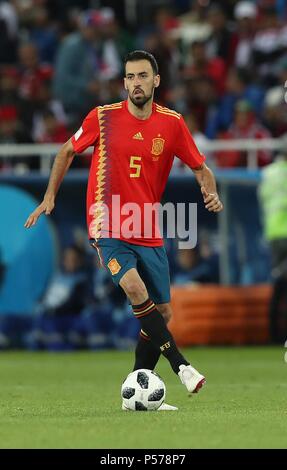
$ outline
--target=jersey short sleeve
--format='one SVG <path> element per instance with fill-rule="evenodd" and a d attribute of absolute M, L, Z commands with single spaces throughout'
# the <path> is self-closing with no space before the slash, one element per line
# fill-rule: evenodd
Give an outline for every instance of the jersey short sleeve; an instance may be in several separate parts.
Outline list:
<path fill-rule="evenodd" d="M 72 136 L 71 141 L 75 152 L 80 153 L 86 150 L 90 146 L 95 144 L 99 136 L 100 132 L 99 124 L 98 119 L 98 111 L 96 107 L 87 115 L 78 131 Z"/>
<path fill-rule="evenodd" d="M 185 122 L 182 116 L 177 121 L 178 125 L 177 129 L 177 133 L 175 147 L 175 155 L 192 169 L 199 168 L 205 160 L 205 156 L 199 151 Z"/>

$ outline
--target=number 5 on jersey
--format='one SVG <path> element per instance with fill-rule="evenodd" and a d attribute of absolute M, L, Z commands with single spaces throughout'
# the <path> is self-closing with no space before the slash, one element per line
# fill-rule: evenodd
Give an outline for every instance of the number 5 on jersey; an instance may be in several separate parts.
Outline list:
<path fill-rule="evenodd" d="M 132 178 L 136 178 L 140 176 L 141 168 L 141 163 L 138 162 L 141 162 L 141 157 L 137 156 L 131 156 L 130 159 L 130 168 L 136 171 L 130 173 L 130 177 Z"/>

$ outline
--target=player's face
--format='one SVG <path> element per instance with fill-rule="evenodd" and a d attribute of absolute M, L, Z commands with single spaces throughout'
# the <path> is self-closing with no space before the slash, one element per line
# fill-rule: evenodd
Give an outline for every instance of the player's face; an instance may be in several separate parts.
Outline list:
<path fill-rule="evenodd" d="M 160 79 L 159 75 L 155 75 L 152 68 L 151 63 L 147 60 L 141 60 L 134 62 L 126 62 L 126 75 L 124 80 L 125 88 L 128 92 L 129 97 L 133 104 L 138 107 L 142 107 L 149 101 L 153 98 L 154 93 L 154 89 L 159 86 Z"/>

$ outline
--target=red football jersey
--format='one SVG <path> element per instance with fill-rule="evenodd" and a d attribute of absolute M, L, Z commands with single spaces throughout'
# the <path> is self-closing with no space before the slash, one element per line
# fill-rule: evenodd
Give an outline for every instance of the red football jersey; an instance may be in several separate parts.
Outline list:
<path fill-rule="evenodd" d="M 138 119 L 129 112 L 127 101 L 110 105 L 100 106 L 94 109 L 87 115 L 80 128 L 72 138 L 72 144 L 76 153 L 81 153 L 90 146 L 94 146 L 87 191 L 87 221 L 90 239 L 95 239 L 107 237 L 118 238 L 134 244 L 150 246 L 162 246 L 163 242 L 159 229 L 156 213 L 152 211 L 152 205 L 160 202 L 173 162 L 175 155 L 192 168 L 198 168 L 206 158 L 198 150 L 188 129 L 181 115 L 169 109 L 153 103 L 152 113 L 148 119 L 144 120 Z"/>

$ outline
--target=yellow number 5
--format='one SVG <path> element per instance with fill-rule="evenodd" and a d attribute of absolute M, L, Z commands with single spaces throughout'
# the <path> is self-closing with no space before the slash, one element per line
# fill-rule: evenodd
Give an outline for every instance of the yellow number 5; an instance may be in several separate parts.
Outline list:
<path fill-rule="evenodd" d="M 130 159 L 130 168 L 137 170 L 133 173 L 130 173 L 130 177 L 133 178 L 139 177 L 140 175 L 141 168 L 141 164 L 135 162 L 139 162 L 141 161 L 141 157 L 137 156 L 131 156 Z"/>

